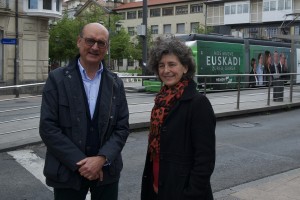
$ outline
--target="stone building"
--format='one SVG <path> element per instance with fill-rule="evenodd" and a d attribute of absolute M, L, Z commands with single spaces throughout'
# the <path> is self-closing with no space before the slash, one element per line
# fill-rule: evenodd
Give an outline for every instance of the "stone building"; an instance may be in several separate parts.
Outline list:
<path fill-rule="evenodd" d="M 0 0 L 0 38 L 1 42 L 0 47 L 0 85 L 8 85 L 29 83 L 36 82 L 42 82 L 46 80 L 48 73 L 48 63 L 49 47 L 48 43 L 49 37 L 49 20 L 62 17 L 62 0 Z"/>

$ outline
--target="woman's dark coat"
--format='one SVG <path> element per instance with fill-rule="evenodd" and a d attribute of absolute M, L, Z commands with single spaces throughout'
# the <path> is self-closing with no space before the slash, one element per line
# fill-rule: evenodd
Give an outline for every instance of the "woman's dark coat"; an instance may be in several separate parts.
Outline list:
<path fill-rule="evenodd" d="M 210 183 L 210 178 L 215 166 L 215 131 L 216 121 L 213 109 L 208 99 L 196 91 L 196 84 L 192 80 L 185 90 L 182 97 L 175 105 L 168 115 L 161 128 L 160 156 L 159 179 L 158 200 L 213 200 L 212 190 Z M 153 200 L 151 197 L 153 193 L 152 163 L 149 158 L 149 152 L 147 154 L 145 167 L 143 175 L 141 197 L 142 200 Z"/>

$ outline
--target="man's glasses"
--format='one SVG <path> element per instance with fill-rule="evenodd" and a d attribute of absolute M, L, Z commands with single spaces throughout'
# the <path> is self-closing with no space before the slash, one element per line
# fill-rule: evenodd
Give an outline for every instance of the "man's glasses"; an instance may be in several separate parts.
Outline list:
<path fill-rule="evenodd" d="M 87 45 L 91 47 L 96 43 L 97 43 L 97 47 L 99 48 L 103 48 L 107 47 L 107 43 L 105 41 L 99 40 L 97 41 L 91 38 L 84 38 L 82 37 L 84 40 L 86 44 Z"/>

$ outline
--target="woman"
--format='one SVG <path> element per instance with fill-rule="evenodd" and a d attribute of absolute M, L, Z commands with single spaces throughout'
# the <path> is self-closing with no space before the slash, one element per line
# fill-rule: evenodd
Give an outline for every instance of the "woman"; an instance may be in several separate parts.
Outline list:
<path fill-rule="evenodd" d="M 190 199 L 213 200 L 210 178 L 213 172 L 215 163 L 215 129 L 216 121 L 213 109 L 208 99 L 196 91 L 196 84 L 192 79 L 195 72 L 195 65 L 190 48 L 176 38 L 158 38 L 150 52 L 149 66 L 164 84 L 162 88 L 155 98 L 155 104 L 151 113 L 151 121 L 148 148 L 143 176 L 141 198 L 143 200 L 186 200 Z"/>
<path fill-rule="evenodd" d="M 263 84 L 263 74 L 262 76 L 264 69 L 263 61 L 263 57 L 262 53 L 259 53 L 258 56 L 258 64 L 256 68 L 256 73 L 258 76 L 257 75 L 258 81 L 258 86 L 262 86 Z"/>
<path fill-rule="evenodd" d="M 252 88 L 256 86 L 257 84 L 256 68 L 256 60 L 257 59 L 253 58 L 251 60 L 250 66 L 251 64 L 251 69 L 250 74 L 254 74 L 253 75 L 249 77 L 249 87 Z"/>

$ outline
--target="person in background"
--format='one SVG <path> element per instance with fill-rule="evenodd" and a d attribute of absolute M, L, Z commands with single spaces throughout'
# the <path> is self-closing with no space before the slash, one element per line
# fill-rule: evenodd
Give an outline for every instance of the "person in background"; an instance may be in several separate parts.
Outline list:
<path fill-rule="evenodd" d="M 278 68 L 279 66 L 279 73 L 288 73 L 287 59 L 286 58 L 284 53 L 281 53 L 280 56 L 280 62 Z M 287 75 L 281 75 L 281 77 L 286 83 L 289 79 L 289 76 Z"/>
<path fill-rule="evenodd" d="M 103 60 L 108 50 L 108 44 L 109 32 L 104 26 L 98 23 L 90 23 L 83 27 L 77 39 L 77 46 L 79 50 L 79 55 L 65 67 L 61 67 L 51 71 L 43 89 L 39 131 L 41 137 L 47 148 L 44 170 L 47 185 L 54 188 L 54 200 L 85 200 L 88 192 L 90 190 L 92 200 L 118 200 L 118 184 L 122 167 L 121 151 L 125 145 L 129 132 L 129 125 L 128 121 L 129 115 L 125 92 L 122 80 L 104 66 Z"/>
<path fill-rule="evenodd" d="M 271 66 L 271 73 L 273 74 L 272 78 L 273 92 L 273 101 L 282 101 L 283 97 L 283 83 L 280 77 L 279 72 L 280 74 L 279 70 L 280 66 L 279 61 L 279 56 L 277 51 L 275 51 L 273 55 L 274 61 L 272 65 Z"/>
<path fill-rule="evenodd" d="M 263 60 L 263 55 L 264 54 L 260 53 L 258 55 L 258 64 L 256 68 L 256 72 L 258 81 L 258 86 L 263 86 L 264 83 L 263 82 L 264 77 L 263 76 L 264 69 Z"/>
<path fill-rule="evenodd" d="M 264 72 L 262 73 L 267 74 L 271 74 L 271 73 L 272 57 L 270 51 L 266 50 L 268 51 L 265 51 L 264 66 Z M 265 76 L 264 79 L 265 85 L 269 85 L 270 83 L 272 86 L 272 77 L 270 76 Z"/>
<path fill-rule="evenodd" d="M 249 77 L 249 87 L 252 88 L 256 86 L 258 82 L 258 80 L 256 74 L 256 60 L 257 59 L 253 58 L 251 60 L 250 66 L 251 64 L 251 67 L 250 74 L 254 74 L 253 75 Z"/>
<path fill-rule="evenodd" d="M 271 64 L 271 66 L 270 70 L 272 74 L 275 74 L 273 75 L 273 79 L 275 82 L 278 78 L 279 79 L 279 56 L 277 51 L 274 51 L 273 56 L 273 64 Z"/>
<path fill-rule="evenodd" d="M 195 72 L 195 64 L 193 58 L 191 49 L 174 37 L 168 38 L 159 37 L 155 42 L 150 54 L 148 65 L 164 84 L 154 101 L 155 103 L 151 113 L 150 127 L 146 160 L 142 179 L 141 200 L 185 200 L 190 199 L 213 200 L 213 196 L 210 181 L 211 176 L 214 170 L 215 162 L 215 132 L 216 120 L 213 109 L 208 99 L 197 91 L 196 84 L 193 79 Z"/>

